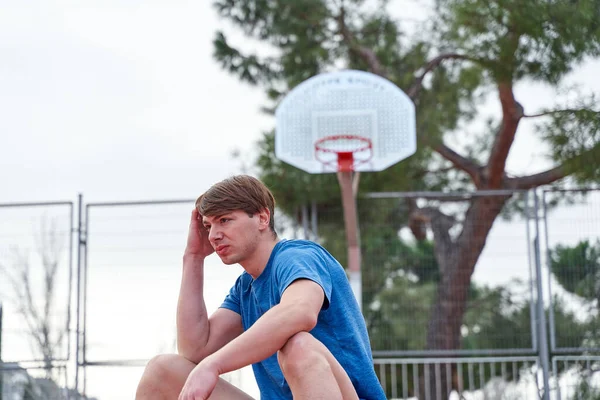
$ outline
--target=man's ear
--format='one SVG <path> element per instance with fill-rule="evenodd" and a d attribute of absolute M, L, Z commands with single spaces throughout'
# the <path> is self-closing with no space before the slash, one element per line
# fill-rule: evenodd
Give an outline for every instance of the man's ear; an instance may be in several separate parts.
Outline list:
<path fill-rule="evenodd" d="M 257 215 L 258 217 L 259 225 L 259 229 L 263 230 L 265 229 L 269 229 L 269 226 L 271 217 L 270 212 L 267 208 L 263 208 Z"/>

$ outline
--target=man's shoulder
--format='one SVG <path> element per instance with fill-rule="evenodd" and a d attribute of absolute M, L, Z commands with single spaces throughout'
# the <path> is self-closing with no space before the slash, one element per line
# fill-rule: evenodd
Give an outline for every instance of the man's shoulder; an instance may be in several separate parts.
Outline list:
<path fill-rule="evenodd" d="M 317 243 L 308 240 L 296 239 L 287 239 L 279 242 L 275 254 L 274 253 L 276 259 L 284 259 L 300 257 L 322 256 L 328 254 L 327 250 Z"/>
<path fill-rule="evenodd" d="M 279 242 L 278 251 L 279 252 L 299 250 L 306 250 L 311 249 L 326 250 L 322 246 L 315 242 L 307 240 L 299 239 L 284 239 Z"/>
<path fill-rule="evenodd" d="M 279 244 L 273 258 L 273 263 L 276 265 L 285 265 L 294 264 L 299 261 L 312 262 L 322 265 L 331 265 L 339 263 L 327 250 L 318 243 L 306 240 L 298 239 L 291 239 L 289 240 L 282 240 Z"/>

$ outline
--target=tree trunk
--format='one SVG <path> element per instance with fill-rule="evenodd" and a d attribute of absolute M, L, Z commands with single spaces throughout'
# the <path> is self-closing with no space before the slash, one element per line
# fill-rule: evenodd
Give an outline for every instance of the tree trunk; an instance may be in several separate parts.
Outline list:
<path fill-rule="evenodd" d="M 429 321 L 427 337 L 427 349 L 435 354 L 435 350 L 449 351 L 458 350 L 461 344 L 461 327 L 467 304 L 467 298 L 471 277 L 476 263 L 484 248 L 487 237 L 497 216 L 510 196 L 488 196 L 474 198 L 466 214 L 461 235 L 453 241 L 447 233 L 436 231 L 433 219 L 432 226 L 434 232 L 437 260 L 440 266 L 441 274 L 441 280 L 438 286 L 436 298 Z M 448 399 L 448 388 L 455 388 L 456 382 L 452 383 L 452 377 L 445 374 L 445 368 L 441 368 L 441 376 L 436 377 L 434 366 L 429 367 L 428 382 L 421 380 L 420 399 Z"/>

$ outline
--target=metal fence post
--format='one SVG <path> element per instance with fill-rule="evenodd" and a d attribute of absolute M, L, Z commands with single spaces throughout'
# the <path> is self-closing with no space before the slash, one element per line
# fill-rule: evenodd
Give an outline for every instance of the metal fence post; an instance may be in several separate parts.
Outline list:
<path fill-rule="evenodd" d="M 3 383 L 4 373 L 2 355 L 2 339 L 3 327 L 2 323 L 3 319 L 3 307 L 1 301 L 0 304 L 0 400 L 4 399 L 3 398 L 3 387 L 4 387 Z"/>
<path fill-rule="evenodd" d="M 83 235 L 83 221 L 82 217 L 83 205 L 83 199 L 82 194 L 78 194 L 78 209 L 77 232 L 77 269 L 76 280 L 77 278 L 76 287 L 76 326 L 75 335 L 76 333 L 75 342 L 76 340 L 75 349 L 75 371 L 74 388 L 76 393 L 79 393 L 79 370 L 80 366 L 81 328 L 80 324 L 81 316 L 81 302 L 82 258 L 83 247 L 85 243 Z"/>
<path fill-rule="evenodd" d="M 542 367 L 543 381 L 544 388 L 542 398 L 544 400 L 549 400 L 549 353 L 547 339 L 547 330 L 543 297 L 540 252 L 539 211 L 538 196 L 535 190 L 533 191 L 534 201 L 535 229 L 534 249 L 536 273 L 537 303 L 537 309 L 538 333 L 539 337 L 538 344 L 539 344 L 538 351 Z"/>
<path fill-rule="evenodd" d="M 311 227 L 313 235 L 313 239 L 316 243 L 317 242 L 319 241 L 318 234 L 318 227 L 317 210 L 317 206 L 316 201 L 312 201 L 311 206 Z"/>
<path fill-rule="evenodd" d="M 309 222 L 309 217 L 308 206 L 304 203 L 301 208 L 301 217 L 303 233 L 303 239 L 305 240 L 309 240 L 311 239 L 310 235 Z"/>

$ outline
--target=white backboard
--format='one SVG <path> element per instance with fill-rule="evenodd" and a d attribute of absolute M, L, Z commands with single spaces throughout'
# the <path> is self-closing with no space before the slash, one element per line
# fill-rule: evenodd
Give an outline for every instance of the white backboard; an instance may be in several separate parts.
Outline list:
<path fill-rule="evenodd" d="M 314 145 L 316 141 L 327 136 L 340 135 L 358 135 L 372 140 L 373 150 L 372 158 L 368 163 L 358 164 L 355 171 L 381 171 L 411 155 L 416 151 L 416 129 L 414 104 L 404 92 L 391 82 L 379 76 L 364 71 L 344 70 L 337 72 L 320 74 L 305 81 L 292 90 L 282 101 L 276 111 L 275 153 L 278 158 L 296 167 L 311 173 L 336 172 L 316 159 Z"/>

